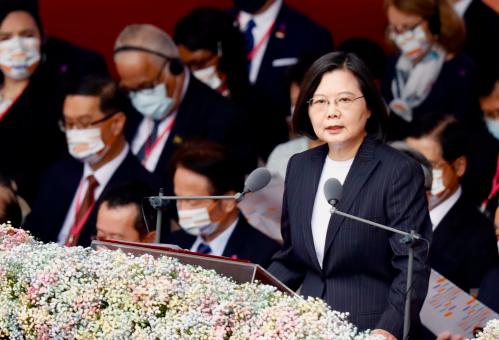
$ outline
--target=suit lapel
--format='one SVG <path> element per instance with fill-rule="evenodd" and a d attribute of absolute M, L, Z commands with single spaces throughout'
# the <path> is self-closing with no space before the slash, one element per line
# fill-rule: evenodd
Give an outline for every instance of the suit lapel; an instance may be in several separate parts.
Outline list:
<path fill-rule="evenodd" d="M 273 68 L 272 64 L 273 60 L 286 43 L 286 5 L 282 4 L 273 26 L 260 66 L 260 67 L 256 81 L 258 83 L 262 81 L 261 76 Z"/>
<path fill-rule="evenodd" d="M 304 214 L 302 214 L 304 219 L 301 224 L 305 227 L 302 228 L 306 248 L 317 270 L 321 272 L 321 268 L 317 258 L 313 238 L 311 222 L 315 197 L 320 179 L 325 160 L 328 150 L 328 146 L 325 144 L 315 149 L 316 150 L 312 155 L 310 165 L 306 170 L 303 177 L 301 191 L 303 194 L 303 200 Z"/>
<path fill-rule="evenodd" d="M 349 212 L 350 209 L 355 199 L 366 182 L 376 167 L 379 161 L 374 159 L 375 140 L 368 136 L 364 141 L 359 150 L 353 162 L 350 170 L 345 180 L 343 187 L 343 196 L 336 208 L 343 212 Z M 324 252 L 326 254 L 338 232 L 341 225 L 345 218 L 339 215 L 333 214 L 329 222 Z M 324 260 L 326 261 L 327 257 L 325 255 Z"/>

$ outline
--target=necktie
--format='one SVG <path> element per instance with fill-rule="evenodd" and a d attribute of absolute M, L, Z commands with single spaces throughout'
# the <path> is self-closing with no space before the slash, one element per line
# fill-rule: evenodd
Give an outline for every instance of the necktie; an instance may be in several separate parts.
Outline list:
<path fill-rule="evenodd" d="M 162 122 L 158 120 L 154 120 L 153 123 L 153 128 L 150 135 L 139 150 L 137 154 L 137 158 L 141 161 L 147 160 L 146 159 L 146 150 L 151 147 L 154 143 L 156 139 L 158 132 L 159 124 Z"/>
<path fill-rule="evenodd" d="M 252 50 L 254 46 L 254 41 L 253 32 L 252 32 L 256 25 L 255 21 L 252 18 L 247 24 L 244 34 L 246 42 L 246 54 L 248 55 Z M 251 67 L 251 60 L 248 60 L 247 65 L 248 71 L 248 73 Z"/>
<path fill-rule="evenodd" d="M 90 211 L 93 207 L 95 203 L 95 190 L 99 184 L 93 175 L 89 175 L 86 180 L 87 180 L 88 184 L 87 190 L 83 199 L 79 207 L 77 205 L 76 209 L 77 209 L 74 223 L 70 231 L 68 239 L 65 244 L 67 246 L 73 246 L 77 245 L 79 237 L 83 228 L 83 226 L 88 218 Z"/>
<path fill-rule="evenodd" d="M 253 29 L 256 27 L 256 24 L 254 20 L 252 18 L 247 24 L 244 34 L 246 42 L 246 53 L 248 53 L 253 49 L 254 45 Z"/>
<path fill-rule="evenodd" d="M 212 251 L 211 247 L 208 245 L 204 243 L 200 243 L 197 249 L 198 254 L 199 253 L 206 254 L 210 254 Z"/>

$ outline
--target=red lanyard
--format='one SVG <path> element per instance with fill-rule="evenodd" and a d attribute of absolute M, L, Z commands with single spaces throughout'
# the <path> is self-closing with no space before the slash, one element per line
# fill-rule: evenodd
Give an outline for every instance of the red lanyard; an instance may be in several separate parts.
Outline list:
<path fill-rule="evenodd" d="M 275 24 L 275 19 L 274 21 L 264 35 L 258 42 L 259 43 L 255 44 L 251 51 L 249 51 L 247 55 L 247 59 L 251 61 L 259 50 L 269 38 L 271 34 Z M 239 18 L 240 14 L 239 12 L 237 20 L 239 21 Z"/>
<path fill-rule="evenodd" d="M 81 199 L 83 184 L 87 177 L 85 177 L 84 181 L 80 183 L 80 185 L 77 192 L 74 217 L 75 221 L 72 228 L 71 227 L 70 236 L 74 236 L 79 235 L 80 232 L 87 220 L 95 205 L 95 198 L 94 196 L 94 201 L 93 203 L 87 210 L 80 221 L 76 221 L 76 219 L 79 213 L 79 211 L 81 207 Z M 90 185 L 87 186 L 87 192 L 90 188 Z"/>
<path fill-rule="evenodd" d="M 154 150 L 165 135 L 170 132 L 175 122 L 176 118 L 177 117 L 173 117 L 162 132 L 157 136 L 152 144 L 149 143 L 149 138 L 147 139 L 145 143 L 146 143 L 144 153 L 144 159 L 142 163 L 145 164 Z"/>

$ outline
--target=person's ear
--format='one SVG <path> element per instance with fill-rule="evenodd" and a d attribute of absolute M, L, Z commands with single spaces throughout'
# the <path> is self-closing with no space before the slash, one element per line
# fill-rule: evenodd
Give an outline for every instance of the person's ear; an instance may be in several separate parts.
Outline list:
<path fill-rule="evenodd" d="M 142 239 L 142 242 L 145 243 L 154 243 L 156 238 L 156 230 L 148 232 Z"/>
<path fill-rule="evenodd" d="M 123 112 L 119 112 L 115 114 L 115 116 L 111 119 L 113 119 L 112 126 L 111 124 L 111 129 L 113 136 L 117 136 L 123 133 L 125 124 L 126 122 L 126 116 Z"/>
<path fill-rule="evenodd" d="M 232 212 L 233 211 L 237 208 L 237 201 L 234 199 L 230 199 L 226 200 L 221 200 L 221 207 L 223 211 L 227 214 Z M 237 193 L 234 191 L 230 191 L 225 194 L 226 195 L 234 195 Z"/>
<path fill-rule="evenodd" d="M 457 159 L 453 161 L 452 166 L 456 174 L 459 178 L 463 177 L 466 171 L 467 165 L 467 160 L 465 156 L 461 156 L 457 158 Z"/>

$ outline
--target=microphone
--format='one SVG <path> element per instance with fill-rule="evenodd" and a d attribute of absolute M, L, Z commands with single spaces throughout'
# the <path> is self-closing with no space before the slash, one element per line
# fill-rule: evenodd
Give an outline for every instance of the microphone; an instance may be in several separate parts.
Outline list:
<path fill-rule="evenodd" d="M 341 184 L 338 179 L 334 178 L 330 178 L 325 182 L 324 187 L 324 192 L 327 202 L 334 208 L 338 203 L 342 196 L 343 190 L 343 188 Z"/>
<path fill-rule="evenodd" d="M 411 291 L 413 270 L 414 248 L 416 240 L 423 240 L 429 244 L 429 242 L 423 238 L 413 230 L 407 232 L 371 221 L 352 215 L 337 210 L 336 206 L 341 198 L 343 190 L 342 186 L 338 179 L 334 178 L 330 178 L 325 182 L 323 190 L 327 201 L 331 206 L 331 214 L 337 214 L 346 218 L 354 220 L 363 223 L 404 236 L 400 241 L 402 243 L 408 245 L 408 253 L 409 257 L 406 284 L 406 293 L 404 319 L 403 336 L 404 340 L 408 339 L 410 324 Z"/>
<path fill-rule="evenodd" d="M 249 174 L 245 182 L 244 189 L 243 191 L 234 195 L 222 196 L 164 196 L 161 194 L 158 196 L 154 196 L 148 197 L 149 203 L 155 209 L 161 209 L 167 207 L 170 200 L 198 200 L 211 199 L 215 200 L 228 199 L 235 199 L 238 203 L 243 199 L 246 194 L 258 191 L 264 188 L 271 180 L 271 175 L 268 169 L 262 167 L 256 169 Z"/>
<path fill-rule="evenodd" d="M 246 178 L 244 189 L 242 193 L 236 194 L 236 199 L 238 202 L 242 200 L 244 196 L 248 193 L 255 192 L 260 190 L 267 186 L 271 179 L 271 173 L 265 167 L 261 167 L 256 169 L 249 174 L 247 180 Z"/>

